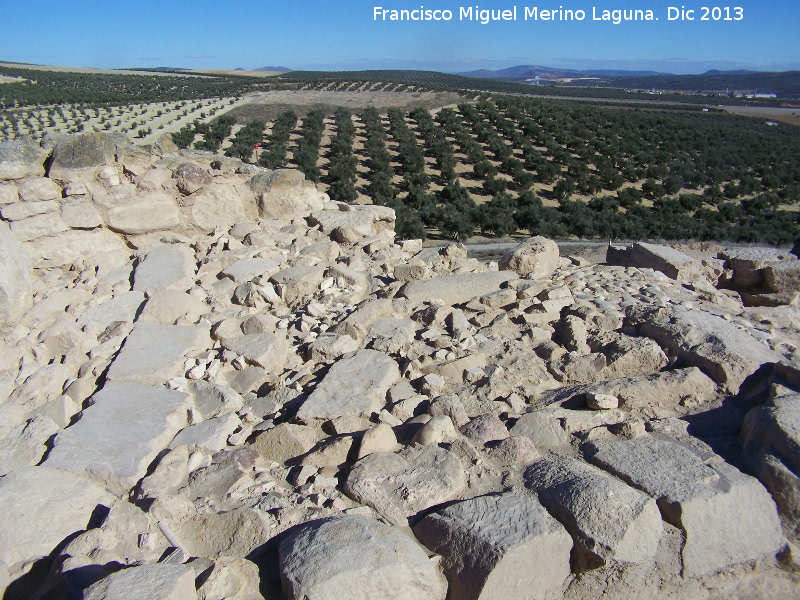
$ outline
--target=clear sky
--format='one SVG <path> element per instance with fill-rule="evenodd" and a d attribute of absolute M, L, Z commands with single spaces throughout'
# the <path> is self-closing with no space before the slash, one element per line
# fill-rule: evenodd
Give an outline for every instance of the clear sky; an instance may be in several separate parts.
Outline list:
<path fill-rule="evenodd" d="M 734 5 L 742 8 L 743 19 L 735 21 L 700 20 L 704 3 L 633 0 L 581 1 L 557 0 L 547 3 L 479 2 L 472 4 L 444 1 L 373 0 L 366 1 L 170 0 L 38 1 L 35 5 L 11 0 L 0 0 L 3 34 L 0 38 L 0 60 L 65 66 L 120 67 L 257 68 L 271 64 L 296 69 L 420 68 L 455 72 L 484 68 L 495 69 L 524 64 L 569 68 L 607 68 L 689 73 L 711 69 L 748 68 L 766 70 L 800 69 L 800 8 L 795 0 L 734 0 L 729 15 L 737 17 Z M 374 8 L 399 9 L 453 10 L 452 21 L 396 22 L 374 20 Z M 517 8 L 517 20 L 483 23 L 458 19 L 461 7 L 498 10 Z M 584 10 L 585 20 L 561 21 L 524 20 L 525 8 Z M 614 23 L 592 20 L 616 9 L 652 10 L 656 20 Z M 695 10 L 695 21 L 668 20 L 668 6 Z"/>

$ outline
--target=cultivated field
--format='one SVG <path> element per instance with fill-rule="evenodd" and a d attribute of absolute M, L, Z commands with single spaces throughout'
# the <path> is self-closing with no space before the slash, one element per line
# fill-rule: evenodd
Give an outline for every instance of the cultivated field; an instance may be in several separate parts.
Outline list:
<path fill-rule="evenodd" d="M 589 102 L 462 90 L 427 89 L 448 76 L 402 72 L 390 81 L 294 77 L 255 77 L 226 75 L 152 77 L 112 74 L 52 73 L 14 68 L 1 71 L 5 76 L 24 78 L 4 85 L 0 94 L 0 141 L 28 135 L 38 140 L 48 133 L 105 131 L 124 133 L 147 144 L 168 133 L 179 147 L 218 152 L 269 168 L 297 168 L 338 201 L 391 205 L 398 213 L 398 234 L 405 238 L 429 235 L 455 239 L 540 233 L 558 238 L 696 239 L 787 244 L 800 237 L 797 206 L 800 199 L 800 144 L 794 111 L 751 106 L 733 109 L 749 119 L 718 108 L 668 102 L 598 99 Z M 52 99 L 66 96 L 77 99 L 55 105 Z M 780 122 L 768 128 L 766 120 Z"/>

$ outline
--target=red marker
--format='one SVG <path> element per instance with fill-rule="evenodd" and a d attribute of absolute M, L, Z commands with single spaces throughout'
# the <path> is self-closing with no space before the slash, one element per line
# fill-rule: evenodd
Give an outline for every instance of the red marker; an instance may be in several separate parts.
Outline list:
<path fill-rule="evenodd" d="M 260 146 L 257 142 L 256 144 L 253 145 L 255 146 L 253 146 L 255 150 L 258 150 Z"/>

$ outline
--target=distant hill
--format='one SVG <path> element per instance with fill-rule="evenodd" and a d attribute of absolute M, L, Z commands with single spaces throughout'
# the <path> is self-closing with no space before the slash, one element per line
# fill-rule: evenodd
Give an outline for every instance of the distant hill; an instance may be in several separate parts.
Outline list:
<path fill-rule="evenodd" d="M 558 69 L 532 65 L 521 65 L 499 70 L 481 70 L 459 74 L 463 76 L 518 83 L 525 83 L 537 77 L 543 79 L 542 83 L 575 86 L 607 87 L 630 89 L 653 89 L 696 93 L 701 92 L 717 93 L 730 91 L 747 92 L 775 93 L 781 98 L 800 98 L 800 71 L 766 72 L 742 69 L 736 70 L 710 70 L 701 74 L 679 75 L 650 71 L 598 70 L 580 70 Z M 575 79 L 570 82 L 560 82 L 546 81 L 567 78 Z M 588 77 L 598 78 L 588 82 L 581 80 Z"/>
<path fill-rule="evenodd" d="M 660 74 L 654 71 L 596 70 L 559 69 L 533 65 L 522 65 L 493 71 L 484 69 L 470 72 L 459 73 L 459 75 L 508 81 L 523 81 L 537 77 L 553 79 L 557 78 L 587 76 L 646 76 Z"/>
<path fill-rule="evenodd" d="M 290 72 L 293 70 L 288 68 L 280 66 L 265 66 L 252 70 L 261 71 L 284 72 Z"/>

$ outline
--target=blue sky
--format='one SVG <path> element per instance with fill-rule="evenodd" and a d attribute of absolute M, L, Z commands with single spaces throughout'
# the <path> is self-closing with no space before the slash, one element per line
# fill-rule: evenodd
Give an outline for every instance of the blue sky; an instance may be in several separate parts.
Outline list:
<path fill-rule="evenodd" d="M 459 20 L 459 6 L 498 10 L 514 8 L 514 2 L 478 2 L 471 4 L 446 1 L 319 1 L 220 0 L 210 1 L 140 0 L 132 2 L 86 0 L 82 2 L 42 0 L 33 10 L 19 1 L 0 0 L 0 14 L 5 26 L 0 41 L 0 60 L 68 66 L 123 67 L 255 68 L 272 64 L 298 69 L 420 68 L 455 72 L 484 68 L 495 69 L 524 64 L 569 68 L 644 69 L 678 73 L 699 72 L 712 68 L 749 68 L 767 70 L 800 69 L 800 13 L 794 0 L 763 2 L 737 0 L 730 6 L 741 6 L 744 18 L 740 21 L 699 21 L 704 3 L 616 0 L 516 4 L 518 20 L 483 24 Z M 375 5 L 388 9 L 449 9 L 455 14 L 450 22 L 377 22 L 372 18 Z M 533 7 L 585 10 L 585 21 L 523 21 L 524 8 Z M 659 21 L 614 23 L 593 20 L 593 9 L 599 17 L 604 9 L 651 9 Z M 696 21 L 668 21 L 667 6 L 695 9 Z"/>

